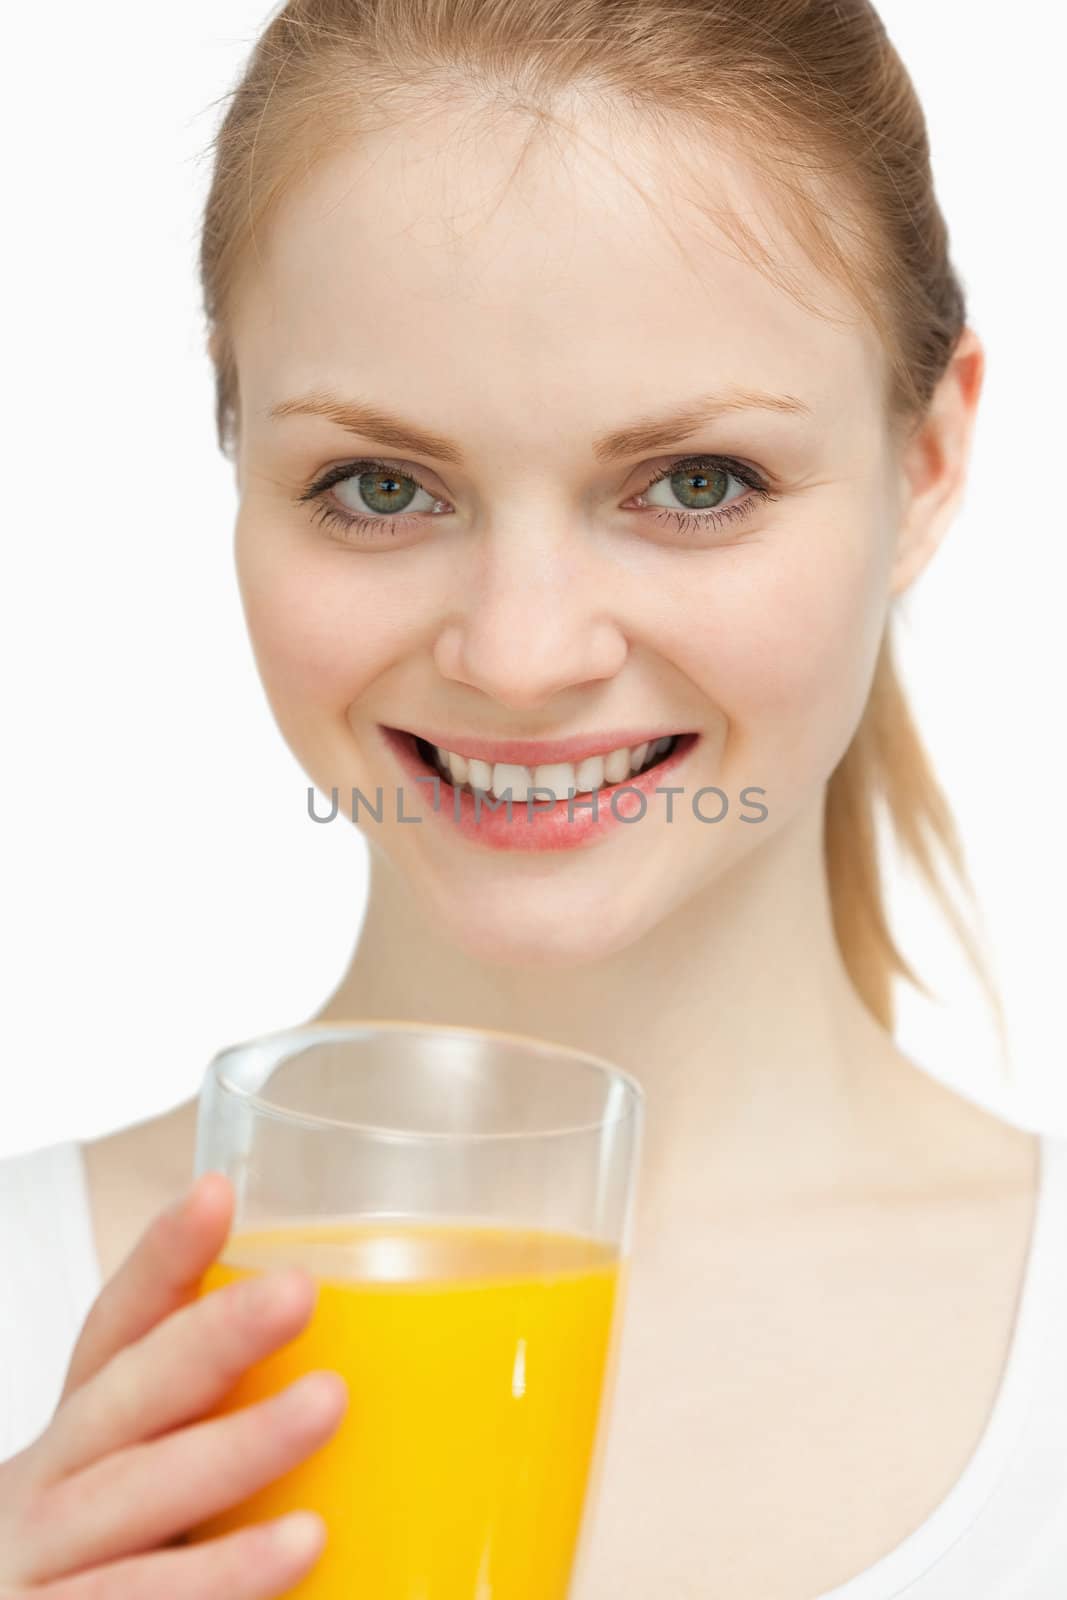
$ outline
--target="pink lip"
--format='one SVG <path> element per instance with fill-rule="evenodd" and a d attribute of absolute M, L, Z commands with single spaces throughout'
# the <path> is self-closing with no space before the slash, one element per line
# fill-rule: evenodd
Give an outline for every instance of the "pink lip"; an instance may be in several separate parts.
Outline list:
<path fill-rule="evenodd" d="M 577 735 L 553 740 L 489 739 L 422 729 L 385 730 L 410 734 L 457 754 L 491 763 L 513 763 L 532 767 L 554 763 L 576 763 L 590 756 L 604 755 L 623 747 L 630 748 L 681 732 L 676 728 L 649 730 L 645 728 L 625 728 L 598 734 Z"/>
<path fill-rule="evenodd" d="M 653 809 L 653 795 L 660 786 L 672 782 L 700 737 L 695 733 L 681 735 L 674 750 L 662 761 L 627 782 L 600 790 L 594 815 L 589 794 L 577 796 L 570 814 L 566 798 L 547 805 L 540 799 L 534 809 L 521 800 L 513 803 L 510 818 L 503 802 L 496 811 L 483 805 L 477 809 L 475 797 L 469 790 L 452 788 L 421 756 L 411 734 L 379 724 L 386 746 L 393 751 L 403 771 L 418 783 L 419 800 L 409 802 L 439 826 L 455 829 L 468 842 L 494 850 L 537 852 L 558 851 L 590 846 L 642 816 L 642 804 Z M 620 790 L 613 802 L 613 789 Z"/>

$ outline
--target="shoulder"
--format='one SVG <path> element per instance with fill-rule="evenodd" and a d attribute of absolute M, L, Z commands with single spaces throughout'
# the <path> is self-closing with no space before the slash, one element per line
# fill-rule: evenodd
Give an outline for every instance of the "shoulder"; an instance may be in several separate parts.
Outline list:
<path fill-rule="evenodd" d="M 47 1226 L 47 1201 L 51 1195 L 67 1200 L 78 1191 L 81 1179 L 79 1147 L 72 1141 L 62 1141 L 19 1152 L 0 1158 L 0 1236 L 10 1248 L 27 1238 L 32 1238 Z"/>
<path fill-rule="evenodd" d="M 3 1266 L 9 1321 L 19 1314 L 17 1287 L 31 1288 L 36 1301 L 52 1299 L 61 1307 L 79 1304 L 81 1295 L 93 1276 L 92 1243 L 88 1220 L 88 1202 L 81 1148 L 75 1141 L 63 1141 L 0 1158 L 0 1256 Z"/>
<path fill-rule="evenodd" d="M 1046 1131 L 1037 1134 L 1039 1156 L 1038 1161 L 1040 1204 L 1039 1220 L 1047 1219 L 1045 1225 L 1050 1231 L 1058 1228 L 1067 1233 L 1067 1131 Z"/>
<path fill-rule="evenodd" d="M 1062 1271 L 1067 1254 L 1067 1133 L 1041 1132 L 1036 1135 L 1038 1154 L 1037 1192 L 1029 1238 L 1026 1268 L 1018 1302 L 1016 1337 L 1016 1364 L 1028 1367 L 1046 1401 L 1050 1402 L 1059 1435 L 1067 1429 L 1067 1365 L 1060 1354 L 1067 1346 L 1067 1275 Z"/>
<path fill-rule="evenodd" d="M 102 1276 L 106 1281 L 123 1261 L 153 1217 L 181 1194 L 192 1180 L 194 1163 L 197 1103 L 195 1099 L 145 1121 L 122 1127 L 83 1146 L 89 1205 Z"/>
<path fill-rule="evenodd" d="M 72 1348 L 98 1289 L 96 1269 L 79 1146 L 70 1140 L 0 1158 L 0 1277 L 4 1291 L 0 1298 L 0 1459 L 23 1449 L 46 1425 L 58 1400 Z"/>
<path fill-rule="evenodd" d="M 1041 1151 L 1043 1162 L 1060 1170 L 1067 1161 L 1067 1130 L 1057 1130 L 1053 1131 L 1038 1131 L 1037 1136 Z"/>

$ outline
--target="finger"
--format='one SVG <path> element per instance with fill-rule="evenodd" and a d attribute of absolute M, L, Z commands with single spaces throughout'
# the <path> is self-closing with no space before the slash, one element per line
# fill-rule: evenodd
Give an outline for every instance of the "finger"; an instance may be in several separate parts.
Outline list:
<path fill-rule="evenodd" d="M 323 1369 L 306 1375 L 276 1396 L 109 1456 L 51 1486 L 36 1504 L 33 1528 L 25 1530 L 35 1550 L 31 1568 L 37 1582 L 154 1548 L 236 1504 L 283 1475 L 325 1442 L 338 1426 L 347 1404 L 347 1387 L 338 1373 Z"/>
<path fill-rule="evenodd" d="M 48 1584 L 38 1591 L 41 1600 L 269 1600 L 287 1593 L 319 1560 L 326 1543 L 326 1528 L 321 1518 L 312 1513 L 311 1535 L 283 1530 L 290 1517 L 259 1524 L 189 1548 L 134 1557 Z"/>
<path fill-rule="evenodd" d="M 105 1284 L 89 1312 L 72 1355 L 59 1403 L 104 1366 L 120 1349 L 139 1338 L 173 1310 L 195 1297 L 203 1273 L 219 1254 L 230 1232 L 235 1196 L 229 1179 L 219 1170 L 201 1174 L 177 1214 L 173 1211 L 159 1213 L 114 1275 Z"/>
<path fill-rule="evenodd" d="M 173 1312 L 139 1340 L 121 1349 L 101 1371 L 71 1394 L 36 1447 L 39 1480 L 43 1485 L 71 1475 L 106 1455 L 154 1437 L 213 1410 L 225 1398 L 246 1368 L 293 1338 L 309 1320 L 317 1294 L 316 1282 L 306 1270 L 296 1265 L 226 1285 Z"/>

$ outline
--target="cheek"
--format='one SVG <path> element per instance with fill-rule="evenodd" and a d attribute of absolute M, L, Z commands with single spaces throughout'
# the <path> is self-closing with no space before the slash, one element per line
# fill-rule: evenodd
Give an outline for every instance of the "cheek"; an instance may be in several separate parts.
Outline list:
<path fill-rule="evenodd" d="M 864 708 L 890 601 L 884 531 L 872 525 L 866 508 L 867 525 L 837 517 L 813 531 L 796 524 L 787 537 L 769 534 L 758 544 L 718 553 L 727 559 L 709 566 L 708 579 L 687 597 L 687 671 L 725 720 L 728 743 L 760 756 L 761 771 L 787 760 L 829 774 L 846 748 Z"/>
<path fill-rule="evenodd" d="M 312 547 L 287 535 L 269 538 L 249 514 L 238 520 L 236 556 L 242 603 L 258 669 L 273 704 L 340 710 L 406 649 L 407 627 L 401 595 L 390 592 L 398 586 L 374 581 L 375 558 L 334 546 Z"/>

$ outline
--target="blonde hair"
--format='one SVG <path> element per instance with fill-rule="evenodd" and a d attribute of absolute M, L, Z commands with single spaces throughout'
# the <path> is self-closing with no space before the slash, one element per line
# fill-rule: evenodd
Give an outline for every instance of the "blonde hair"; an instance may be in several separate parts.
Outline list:
<path fill-rule="evenodd" d="M 216 427 L 220 448 L 231 455 L 239 426 L 239 390 L 227 323 L 239 281 L 278 202 L 321 156 L 363 128 L 428 115 L 461 96 L 488 117 L 517 113 L 530 119 L 531 137 L 568 124 L 563 107 L 576 95 L 593 96 L 603 108 L 630 111 L 675 134 L 684 130 L 740 156 L 762 179 L 787 230 L 826 279 L 844 288 L 879 333 L 886 355 L 886 417 L 898 439 L 920 424 L 965 326 L 964 294 L 949 257 L 947 229 L 934 193 L 925 120 L 910 79 L 869 0 L 318 0 L 291 0 L 267 24 L 233 90 L 211 149 L 213 168 L 201 234 L 201 279 L 216 386 Z M 893 660 L 890 624 L 883 638 L 867 704 L 854 736 L 828 783 L 824 843 L 834 930 L 849 976 L 870 1012 L 892 1033 L 892 981 L 898 975 L 930 994 L 902 956 L 888 927 L 877 849 L 876 818 L 882 801 L 902 854 L 914 863 L 952 924 L 986 990 L 1004 1038 L 1001 1003 L 977 949 L 942 882 L 931 847 L 939 844 L 974 902 L 957 829 L 906 703 Z M 722 203 L 704 207 L 752 264 L 809 308 L 816 309 L 752 226 Z"/>

